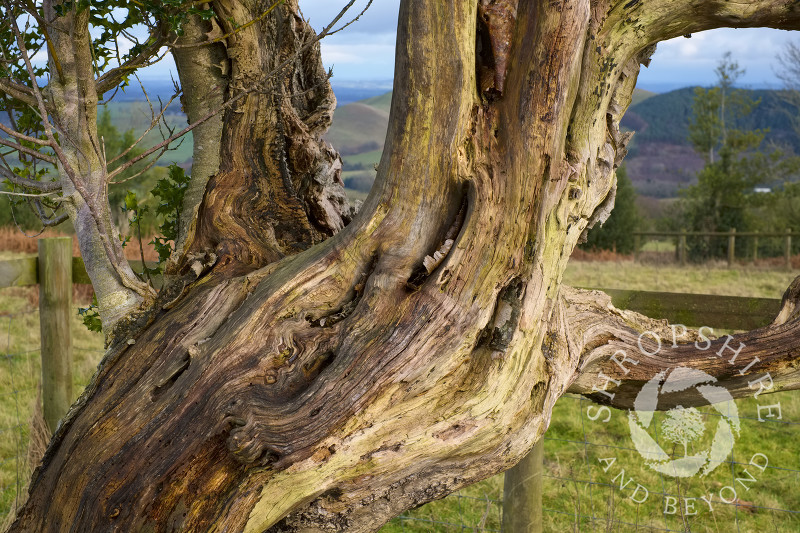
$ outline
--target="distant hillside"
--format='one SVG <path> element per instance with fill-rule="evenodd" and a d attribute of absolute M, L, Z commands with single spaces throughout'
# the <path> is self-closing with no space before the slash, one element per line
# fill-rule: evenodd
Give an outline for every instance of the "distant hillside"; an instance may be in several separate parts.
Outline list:
<path fill-rule="evenodd" d="M 333 125 L 325 137 L 344 157 L 371 151 L 382 148 L 387 130 L 389 116 L 387 111 L 371 106 L 362 101 L 345 105 L 337 108 L 334 113 Z"/>
<path fill-rule="evenodd" d="M 384 111 L 388 114 L 390 110 L 392 95 L 392 91 L 391 91 L 384 94 L 363 100 L 362 103 L 370 106 Z"/>
<path fill-rule="evenodd" d="M 693 150 L 688 140 L 688 125 L 692 116 L 692 106 L 695 88 L 685 88 L 649 97 L 632 105 L 622 119 L 621 126 L 636 133 L 629 147 L 629 153 L 625 160 L 629 175 L 640 194 L 663 198 L 676 196 L 679 187 L 692 183 L 695 173 L 703 167 L 703 160 Z M 755 90 L 749 92 L 754 99 L 762 99 L 749 117 L 741 121 L 739 127 L 747 129 L 769 129 L 764 142 L 800 152 L 800 140 L 794 131 L 791 122 L 791 108 L 781 99 L 779 91 Z"/>
<path fill-rule="evenodd" d="M 675 197 L 680 187 L 690 184 L 703 164 L 702 158 L 695 153 L 688 141 L 688 125 L 692 115 L 694 88 L 687 88 L 661 94 L 635 89 L 632 104 L 622 121 L 622 128 L 636 132 L 625 160 L 629 174 L 639 194 L 660 198 Z M 385 138 L 392 93 L 389 92 L 336 108 L 333 125 L 326 137 L 341 153 L 345 164 L 345 179 L 355 180 L 362 189 L 374 177 L 373 165 L 378 162 Z M 800 140 L 792 128 L 790 110 L 777 91 L 757 90 L 751 92 L 753 97 L 762 101 L 740 127 L 750 129 L 769 129 L 764 143 L 787 147 L 800 154 Z"/>
<path fill-rule="evenodd" d="M 658 93 L 653 92 L 641 89 L 635 88 L 632 97 L 632 101 L 631 105 L 636 105 L 652 97 L 657 95 Z"/>

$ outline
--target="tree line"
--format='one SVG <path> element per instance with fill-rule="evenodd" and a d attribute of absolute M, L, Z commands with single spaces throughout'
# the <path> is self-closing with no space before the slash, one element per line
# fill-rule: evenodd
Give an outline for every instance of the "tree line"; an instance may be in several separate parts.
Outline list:
<path fill-rule="evenodd" d="M 665 215 L 655 220 L 647 220 L 638 213 L 634 189 L 623 167 L 618 171 L 618 191 L 615 209 L 606 224 L 589 232 L 585 248 L 607 249 L 625 254 L 634 252 L 633 232 L 648 229 L 672 231 L 712 232 L 745 231 L 781 232 L 787 229 L 800 229 L 800 160 L 790 143 L 781 144 L 764 142 L 769 130 L 748 128 L 751 116 L 762 100 L 753 98 L 752 92 L 736 87 L 744 72 L 730 53 L 725 53 L 715 70 L 718 82 L 711 88 L 695 87 L 691 116 L 687 129 L 689 142 L 705 163 L 693 183 L 679 191 L 679 198 L 669 206 Z M 687 240 L 689 260 L 700 261 L 724 256 L 727 251 L 727 239 L 714 237 L 694 237 Z M 785 55 L 780 58 L 787 89 L 780 93 L 786 108 L 798 111 L 798 100 L 792 84 L 797 82 L 791 71 L 794 47 L 790 44 Z M 781 244 L 764 239 L 758 244 L 760 256 L 782 253 Z M 751 253 L 755 242 L 746 240 L 739 245 L 742 253 Z M 794 122 L 796 135 L 800 136 L 796 119 L 787 113 L 785 120 Z"/>

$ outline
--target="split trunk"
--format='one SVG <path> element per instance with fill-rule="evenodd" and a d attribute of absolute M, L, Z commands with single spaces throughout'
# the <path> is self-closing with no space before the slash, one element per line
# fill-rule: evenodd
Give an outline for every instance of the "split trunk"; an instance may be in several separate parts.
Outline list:
<path fill-rule="evenodd" d="M 769 25 L 789 28 L 800 23 L 796 2 L 730 3 L 674 1 L 405 1 L 400 8 L 395 85 L 389 130 L 374 189 L 354 220 L 341 194 L 338 157 L 319 139 L 329 124 L 334 102 L 315 46 L 303 48 L 312 36 L 292 2 L 228 38 L 219 53 L 220 71 L 179 63 L 189 116 L 214 99 L 194 98 L 214 81 L 226 100 L 258 87 L 231 106 L 203 149 L 219 150 L 203 163 L 204 182 L 184 209 L 180 257 L 172 263 L 169 284 L 153 309 L 120 327 L 96 377 L 56 433 L 12 531 L 374 531 L 394 515 L 506 469 L 521 459 L 546 430 L 554 403 L 573 383 L 582 392 L 616 345 L 634 342 L 636 330 L 653 326 L 643 318 L 623 318 L 595 293 L 577 293 L 559 283 L 571 251 L 587 228 L 606 217 L 614 203 L 615 171 L 630 136 L 618 130 L 641 66 L 659 40 L 720 25 Z M 266 2 L 214 2 L 218 22 L 194 35 L 226 33 L 263 12 Z M 775 327 L 791 337 L 792 320 Z M 283 74 L 266 78 L 278 66 Z"/>

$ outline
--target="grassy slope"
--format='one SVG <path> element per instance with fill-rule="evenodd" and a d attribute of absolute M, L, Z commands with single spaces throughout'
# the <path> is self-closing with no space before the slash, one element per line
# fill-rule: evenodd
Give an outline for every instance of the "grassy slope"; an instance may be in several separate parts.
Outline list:
<path fill-rule="evenodd" d="M 657 95 L 658 93 L 653 92 L 637 88 L 635 88 L 632 99 L 631 106 L 634 106 L 652 97 Z"/>
<path fill-rule="evenodd" d="M 360 102 L 356 102 L 341 107 L 335 110 L 333 125 L 325 137 L 337 150 L 349 151 L 356 147 L 370 143 L 376 143 L 382 147 L 388 125 L 388 112 L 370 106 Z M 376 149 L 372 146 L 371 150 Z"/>
<path fill-rule="evenodd" d="M 112 124 L 122 133 L 132 128 L 138 137 L 150 126 L 151 116 L 150 108 L 146 102 L 112 102 L 106 105 L 111 115 Z M 179 140 L 172 143 L 173 150 L 168 151 L 161 159 L 161 163 L 166 165 L 172 162 L 180 164 L 190 160 L 193 155 L 193 140 L 192 135 L 190 131 L 184 138 L 183 143 Z M 177 132 L 186 127 L 187 123 L 185 115 L 180 112 L 180 107 L 177 102 L 173 102 L 164 115 L 167 124 Z M 159 143 L 171 134 L 165 129 L 163 138 L 157 127 L 146 135 L 140 146 L 144 148 L 148 148 Z M 156 107 L 156 113 L 160 112 Z"/>
<path fill-rule="evenodd" d="M 388 114 L 390 110 L 392 95 L 392 90 L 382 95 L 377 96 L 363 100 L 362 99 L 362 103 L 370 106 L 384 111 Z"/>
<path fill-rule="evenodd" d="M 781 298 L 785 290 L 797 275 L 797 272 L 789 272 L 781 270 L 741 269 L 729 269 L 720 267 L 690 266 L 683 268 L 636 264 L 629 262 L 586 262 L 570 261 L 564 276 L 564 283 L 575 286 L 605 288 L 618 288 L 670 292 L 776 298 Z"/>

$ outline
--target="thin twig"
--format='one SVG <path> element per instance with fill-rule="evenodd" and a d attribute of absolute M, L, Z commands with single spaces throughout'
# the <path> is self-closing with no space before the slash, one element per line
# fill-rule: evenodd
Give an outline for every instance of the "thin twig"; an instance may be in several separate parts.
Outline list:
<path fill-rule="evenodd" d="M 49 216 L 44 212 L 44 207 L 39 199 L 35 199 L 32 201 L 35 210 L 40 220 L 45 227 L 53 227 L 63 222 L 68 219 L 68 213 L 62 213 L 55 217 L 55 212 L 60 206 L 60 204 L 55 208 L 53 214 Z"/>
<path fill-rule="evenodd" d="M 0 137 L 0 145 L 3 145 L 30 156 L 44 161 L 56 166 L 56 159 L 52 158 L 52 157 L 14 142 L 8 140 Z"/>
<path fill-rule="evenodd" d="M 167 109 L 171 104 L 179 95 L 181 93 L 176 93 L 167 102 L 166 106 L 162 106 L 161 111 L 157 117 L 151 119 L 151 124 L 137 140 L 122 152 L 113 158 L 108 164 L 112 164 L 124 157 L 135 147 L 139 144 L 150 131 L 152 131 L 162 118 Z M 144 88 L 139 79 L 141 87 L 146 99 L 150 103 L 150 101 Z M 150 104 L 151 112 L 151 118 L 154 113 L 152 106 L 152 104 Z"/>
<path fill-rule="evenodd" d="M 127 178 L 117 181 L 109 181 L 109 185 L 115 185 L 124 183 L 132 180 L 140 176 L 152 168 L 159 160 L 169 149 L 168 147 L 164 147 L 158 154 L 155 158 L 151 161 L 142 169 L 131 176 Z"/>
<path fill-rule="evenodd" d="M 64 76 L 62 66 L 55 49 L 47 29 L 48 25 L 42 16 L 39 15 L 36 7 L 31 0 L 26 1 L 27 12 L 36 19 L 39 24 L 50 55 L 53 60 L 59 79 L 62 84 L 64 83 Z"/>
<path fill-rule="evenodd" d="M 133 58 L 101 75 L 96 81 L 96 89 L 99 94 L 103 94 L 107 91 L 117 86 L 120 82 L 128 73 L 141 67 L 148 66 L 155 63 L 149 60 L 154 56 L 158 56 L 158 52 L 167 42 L 167 37 L 165 32 L 159 29 L 162 35 L 155 35 L 151 33 L 150 38 L 153 42 L 145 48 Z M 163 53 L 158 60 L 164 57 Z"/>
<path fill-rule="evenodd" d="M 217 109 L 210 112 L 182 130 L 127 162 L 108 174 L 107 179 L 110 180 L 115 176 L 126 170 L 143 159 L 191 131 L 214 116 L 225 110 L 244 96 L 257 90 L 259 84 L 244 90 L 226 102 Z M 323 30 L 323 31 L 299 49 L 292 57 L 285 60 L 267 75 L 267 79 L 277 75 L 284 68 L 299 57 L 312 46 L 330 33 L 332 28 L 354 4 L 356 0 L 351 0 Z M 367 5 L 354 20 L 363 15 L 372 4 L 372 0 L 370 0 Z"/>
<path fill-rule="evenodd" d="M 22 177 L 17 175 L 5 168 L 0 167 L 0 175 L 14 184 L 39 191 L 52 193 L 61 190 L 61 185 L 56 182 L 43 182 Z"/>
<path fill-rule="evenodd" d="M 160 150 L 172 142 L 188 133 L 208 120 L 231 106 L 246 95 L 255 91 L 255 86 L 238 94 L 218 108 L 208 113 L 176 134 L 172 135 L 168 138 L 118 167 L 109 173 L 107 179 L 111 180 L 114 176 L 118 175 L 155 152 Z"/>
<path fill-rule="evenodd" d="M 7 78 L 0 78 L 0 90 L 12 97 L 23 102 L 28 105 L 32 106 L 36 105 L 36 100 L 30 88 L 24 85 L 15 82 Z"/>
<path fill-rule="evenodd" d="M 143 289 L 131 281 L 120 265 L 120 261 L 125 259 L 116 254 L 109 238 L 109 233 L 94 203 L 94 198 L 90 195 L 70 164 L 60 145 L 56 142 L 41 91 L 37 84 L 34 70 L 26 47 L 20 31 L 15 19 L 11 17 L 11 25 L 18 47 L 31 81 L 45 132 L 67 176 L 87 207 L 97 228 L 103 248 L 110 263 L 117 273 L 123 285 L 139 295 Z M 10 12 L 8 0 L 5 0 L 6 7 Z"/>
<path fill-rule="evenodd" d="M 49 146 L 51 145 L 50 141 L 37 138 L 22 134 L 15 130 L 4 125 L 0 122 L 0 130 L 21 140 L 37 144 L 43 146 Z"/>
<path fill-rule="evenodd" d="M 33 197 L 37 198 L 42 197 L 48 197 L 59 193 L 55 192 L 35 193 L 19 193 L 17 192 L 0 190 L 0 194 L 12 196 L 29 197 Z"/>

